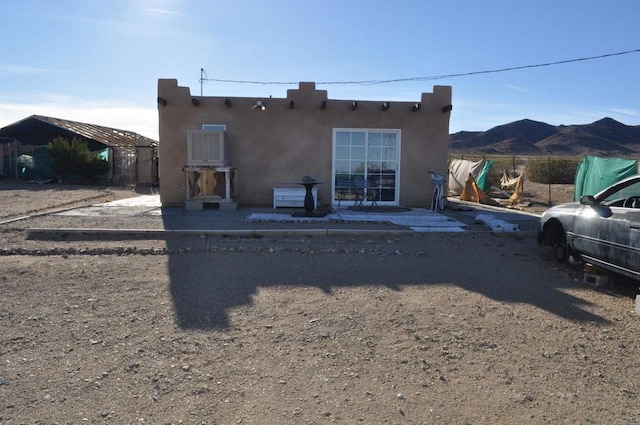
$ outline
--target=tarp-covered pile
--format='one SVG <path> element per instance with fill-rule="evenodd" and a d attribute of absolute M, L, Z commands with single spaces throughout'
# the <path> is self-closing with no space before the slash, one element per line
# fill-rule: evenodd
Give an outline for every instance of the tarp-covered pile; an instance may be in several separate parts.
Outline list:
<path fill-rule="evenodd" d="M 465 181 L 465 184 L 460 194 L 460 200 L 467 201 L 475 202 L 488 205 L 497 205 L 499 204 L 486 194 L 477 184 L 472 174 L 470 173 Z"/>
<path fill-rule="evenodd" d="M 474 161 L 455 159 L 451 161 L 449 179 L 449 191 L 460 194 L 460 200 L 475 202 L 490 205 L 499 205 L 503 204 L 490 197 L 487 193 L 488 186 L 487 177 L 493 165 L 493 161 Z M 491 188 L 499 191 L 503 194 L 510 196 L 506 201 L 506 206 L 514 206 L 523 203 L 522 199 L 524 180 L 524 172 L 514 178 L 509 178 L 505 169 L 500 184 L 502 189 L 510 189 L 514 192 L 510 195 L 503 191 L 496 188 Z"/>
<path fill-rule="evenodd" d="M 509 178 L 505 169 L 503 175 L 501 179 L 501 188 L 506 189 L 512 189 L 513 193 L 507 201 L 507 205 L 515 205 L 523 203 L 523 199 L 522 196 L 524 188 L 524 171 L 517 177 L 513 178 Z"/>
<path fill-rule="evenodd" d="M 486 190 L 486 183 L 487 176 L 494 162 L 482 160 L 476 161 L 472 161 L 460 159 L 452 159 L 450 165 L 448 187 L 449 191 L 460 194 L 465 186 L 468 176 L 471 175 L 474 179 L 476 183 L 481 190 Z"/>

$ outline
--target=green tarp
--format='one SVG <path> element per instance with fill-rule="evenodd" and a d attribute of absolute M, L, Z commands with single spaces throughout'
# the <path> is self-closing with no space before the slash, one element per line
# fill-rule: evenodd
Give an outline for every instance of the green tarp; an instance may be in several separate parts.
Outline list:
<path fill-rule="evenodd" d="M 637 164 L 637 160 L 610 158 L 604 158 L 593 156 L 585 156 L 582 163 L 578 167 L 576 172 L 574 194 L 574 201 L 578 202 L 583 195 L 594 195 L 609 186 L 619 181 L 624 178 L 638 173 Z"/>
<path fill-rule="evenodd" d="M 93 152 L 96 153 L 98 157 L 104 161 L 109 161 L 109 149 L 111 148 L 105 148 L 105 149 L 98 151 Z"/>
<path fill-rule="evenodd" d="M 18 156 L 18 178 L 25 180 L 45 180 L 55 178 L 55 174 L 51 170 L 52 160 L 46 148 L 41 148 L 30 152 L 29 154 L 22 154 Z"/>
<path fill-rule="evenodd" d="M 18 170 L 18 179 L 25 180 L 46 180 L 60 177 L 52 170 L 53 160 L 50 155 L 47 146 L 31 151 L 27 154 L 22 154 L 17 156 Z M 102 150 L 92 152 L 104 161 L 108 161 L 109 155 L 109 147 Z M 82 180 L 84 177 L 79 173 L 68 172 L 64 177 L 71 180 Z M 95 180 L 102 181 L 106 181 L 109 175 L 105 172 L 94 177 Z"/>
<path fill-rule="evenodd" d="M 495 161 L 491 160 L 487 160 L 484 164 L 484 165 L 481 171 L 476 179 L 476 183 L 480 189 L 486 192 L 488 188 L 487 187 L 487 177 Z"/>

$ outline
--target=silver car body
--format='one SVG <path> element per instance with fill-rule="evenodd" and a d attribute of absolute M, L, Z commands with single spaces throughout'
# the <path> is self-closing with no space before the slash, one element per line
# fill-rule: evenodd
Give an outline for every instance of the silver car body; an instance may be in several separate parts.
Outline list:
<path fill-rule="evenodd" d="M 541 217 L 538 243 L 553 246 L 558 260 L 563 260 L 570 255 L 606 269 L 640 280 L 640 175 L 634 175 L 618 182 L 593 196 L 583 196 L 580 202 L 563 204 L 549 208 Z"/>

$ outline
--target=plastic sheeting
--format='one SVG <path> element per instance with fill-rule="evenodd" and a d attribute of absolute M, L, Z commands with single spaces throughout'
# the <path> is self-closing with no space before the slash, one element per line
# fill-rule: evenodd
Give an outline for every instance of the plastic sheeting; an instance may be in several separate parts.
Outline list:
<path fill-rule="evenodd" d="M 524 185 L 524 170 L 517 178 L 514 187 L 514 191 L 510 198 L 508 199 L 507 203 L 510 205 L 516 205 L 523 202 L 522 198 Z"/>
<path fill-rule="evenodd" d="M 479 188 L 472 174 L 469 174 L 465 182 L 465 185 L 460 195 L 460 200 L 474 202 L 483 204 L 488 205 L 497 205 L 499 204 L 495 201 Z"/>
<path fill-rule="evenodd" d="M 637 160 L 612 158 L 604 158 L 593 156 L 585 156 L 582 163 L 579 164 L 576 172 L 574 194 L 574 201 L 578 202 L 583 195 L 594 195 L 602 190 L 624 178 L 638 173 L 638 164 Z"/>
<path fill-rule="evenodd" d="M 460 159 L 453 159 L 450 164 L 448 184 L 448 190 L 460 194 L 465 186 L 465 182 L 470 173 L 474 179 L 477 178 L 481 171 L 483 170 L 485 161 L 484 160 L 476 161 L 472 161 Z"/>
<path fill-rule="evenodd" d="M 19 173 L 18 178 L 27 180 L 46 180 L 55 178 L 55 174 L 52 170 L 52 160 L 46 148 L 42 148 L 31 151 L 29 155 L 24 154 L 18 156 L 18 167 Z"/>
<path fill-rule="evenodd" d="M 482 169 L 476 178 L 476 182 L 480 189 L 484 190 L 482 191 L 487 191 L 487 178 L 490 171 L 495 161 L 491 160 L 487 160 L 484 164 Z"/>
<path fill-rule="evenodd" d="M 503 174 L 500 181 L 500 185 L 501 189 L 508 189 L 514 187 L 519 183 L 520 177 L 510 178 L 507 173 L 506 168 L 504 171 L 503 169 Z"/>

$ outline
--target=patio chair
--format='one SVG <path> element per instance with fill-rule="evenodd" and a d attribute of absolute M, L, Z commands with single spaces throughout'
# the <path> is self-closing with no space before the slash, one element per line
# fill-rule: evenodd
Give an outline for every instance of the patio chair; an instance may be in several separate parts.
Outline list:
<path fill-rule="evenodd" d="M 365 209 L 364 202 L 371 202 L 367 208 L 370 210 L 373 206 L 377 206 L 378 190 L 373 186 L 369 180 L 357 180 L 353 182 L 355 187 L 355 200 L 354 209 Z"/>
<path fill-rule="evenodd" d="M 341 178 L 337 178 L 335 187 L 337 199 L 338 200 L 337 211 L 340 211 L 341 205 L 341 200 L 345 200 L 345 201 L 350 199 L 352 193 L 354 193 L 354 186 L 352 182 L 349 178 Z"/>

